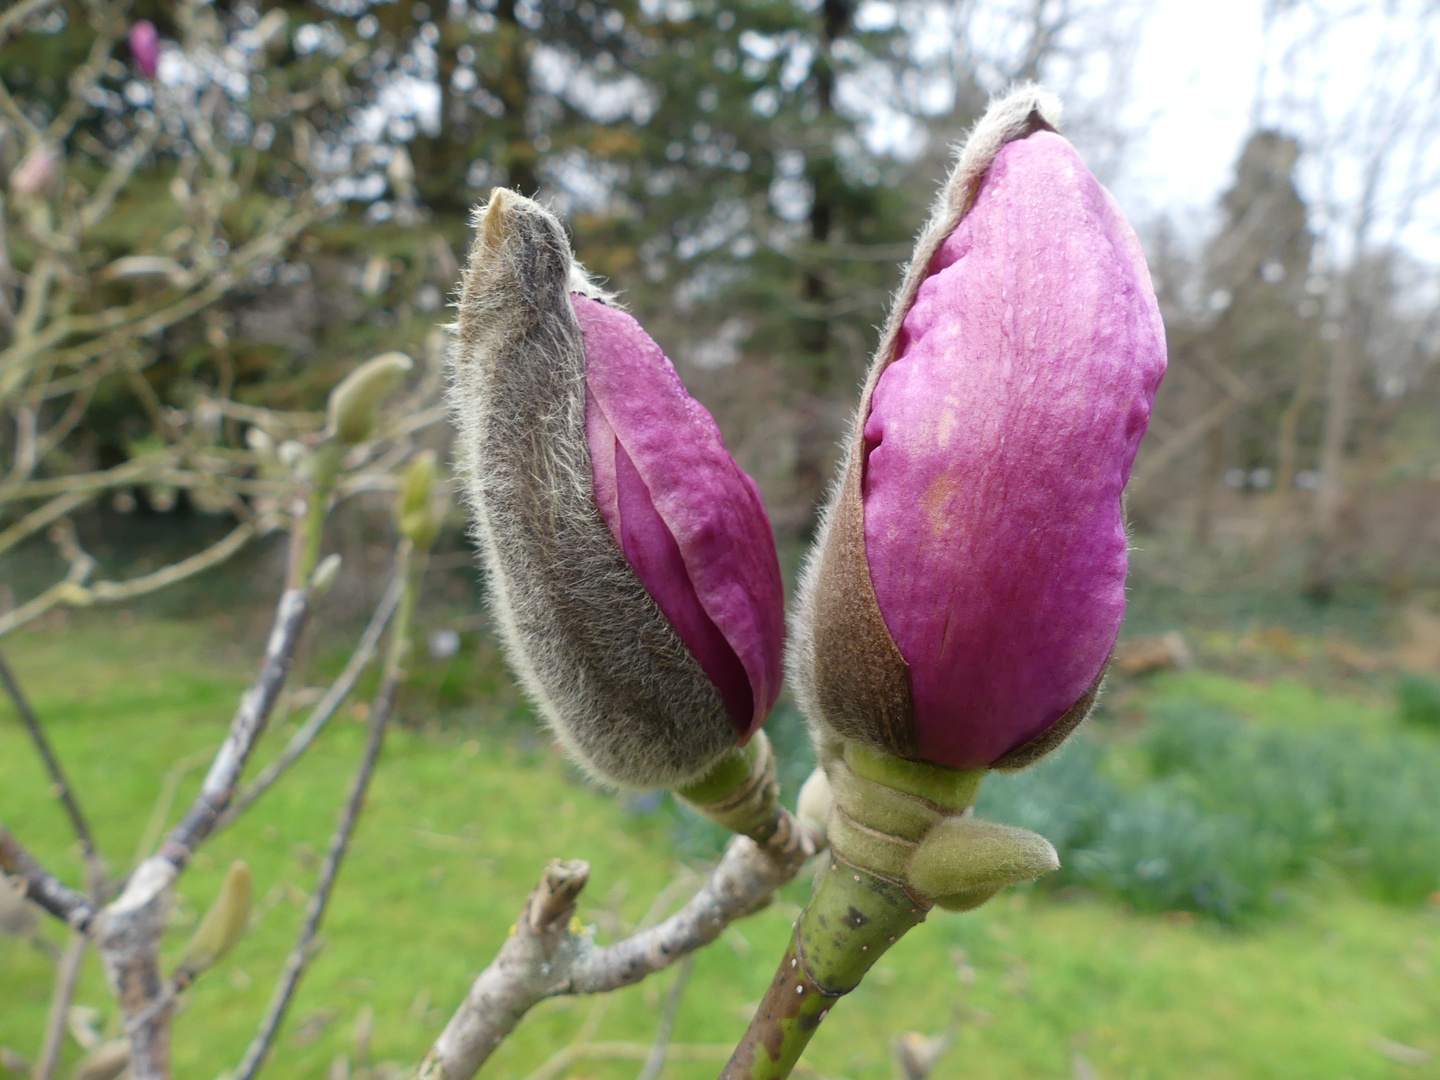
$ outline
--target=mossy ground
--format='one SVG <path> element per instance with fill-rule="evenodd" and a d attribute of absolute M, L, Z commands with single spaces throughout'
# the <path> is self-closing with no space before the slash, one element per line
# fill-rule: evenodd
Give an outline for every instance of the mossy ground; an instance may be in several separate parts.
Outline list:
<path fill-rule="evenodd" d="M 826 1023 L 799 1073 L 864 1080 L 894 1076 L 891 1042 L 904 1032 L 936 1033 L 958 1022 L 958 1036 L 933 1075 L 1003 1080 L 1096 1075 L 1105 1078 L 1440 1078 L 1440 907 L 1368 900 L 1342 880 L 1315 877 L 1282 916 L 1239 931 L 1185 915 L 1137 915 L 1114 903 L 1082 895 L 1014 894 L 969 915 L 937 915 L 906 937 Z M 325 1078 L 338 1054 L 354 1054 L 354 1021 L 367 1006 L 374 1010 L 371 1061 L 414 1063 L 501 940 L 547 858 L 584 857 L 594 868 L 580 916 L 610 939 L 640 920 L 664 887 L 704 867 L 682 863 L 672 810 L 651 800 L 623 800 L 585 786 L 546 743 L 514 722 L 514 697 L 474 707 L 464 722 L 430 725 L 425 696 L 415 695 L 392 733 L 324 928 L 323 941 L 277 1045 L 269 1076 Z M 226 723 L 256 652 L 230 628 L 193 622 L 130 621 L 98 612 L 67 626 L 17 636 L 4 643 L 79 790 L 113 866 L 129 865 L 177 761 L 187 762 L 170 815 L 187 799 Z M 209 845 L 185 880 L 169 948 L 177 953 L 232 858 L 248 859 L 257 882 L 255 928 L 226 961 L 197 984 L 176 1024 L 176 1074 L 182 1080 L 211 1080 L 239 1060 L 288 950 L 363 739 L 359 710 L 347 708 L 311 755 L 243 821 Z M 700 956 L 678 1016 L 669 1078 L 712 1077 L 766 987 L 807 887 L 796 882 L 772 908 L 732 929 Z M 7 707 L 0 707 L 0 818 L 72 882 L 79 871 L 64 821 L 50 798 L 28 742 Z M 1378 727 L 1377 706 L 1316 696 L 1303 685 L 1255 685 L 1208 674 L 1163 679 L 1146 694 L 1204 699 L 1281 725 L 1311 719 Z M 667 972 L 611 999 L 593 1037 L 603 1054 L 579 1057 L 550 1075 L 599 1080 L 634 1076 L 674 974 Z M 36 947 L 0 937 L 0 1044 L 33 1055 L 47 1004 L 50 963 Z M 525 1078 L 574 1041 L 596 1002 L 564 999 L 540 1006 L 494 1059 L 486 1075 Z M 77 997 L 113 1031 L 113 1009 L 92 961 Z M 261 744 L 260 759 L 274 751 L 292 719 Z M 1430 1054 L 1419 1065 L 1397 1062 L 1407 1047 Z"/>

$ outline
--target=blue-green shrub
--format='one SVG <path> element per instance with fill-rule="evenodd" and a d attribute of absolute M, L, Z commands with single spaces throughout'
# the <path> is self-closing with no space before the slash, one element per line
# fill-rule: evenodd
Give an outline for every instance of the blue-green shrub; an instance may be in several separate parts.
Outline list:
<path fill-rule="evenodd" d="M 1322 866 L 1337 867 L 1383 898 L 1408 903 L 1440 889 L 1440 750 L 1433 740 L 1400 732 L 1387 739 L 1357 731 L 1330 729 L 1298 733 L 1254 726 L 1212 707 L 1192 704 L 1157 710 L 1134 748 L 1143 767 L 1139 779 L 1118 780 L 1101 744 L 1083 736 L 1030 771 L 988 779 L 978 810 L 983 815 L 1031 828 L 1049 837 L 1059 850 L 1064 868 L 1049 880 L 1052 885 L 1077 884 L 1121 899 L 1142 910 L 1192 910 L 1227 921 L 1243 920 L 1274 907 L 1286 881 Z"/>

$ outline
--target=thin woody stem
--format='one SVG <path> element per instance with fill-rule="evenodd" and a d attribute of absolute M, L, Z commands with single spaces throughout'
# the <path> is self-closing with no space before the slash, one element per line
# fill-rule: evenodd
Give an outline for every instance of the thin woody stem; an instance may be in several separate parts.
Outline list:
<path fill-rule="evenodd" d="M 366 745 L 339 823 L 333 835 L 315 892 L 309 903 L 304 922 L 260 1026 L 234 1076 L 234 1080 L 252 1080 L 261 1067 L 312 955 L 312 947 L 362 807 L 387 728 L 399 679 L 393 673 L 388 675 L 373 706 Z"/>
<path fill-rule="evenodd" d="M 195 850 L 208 836 L 231 799 L 247 759 L 266 724 L 286 680 L 309 608 L 310 594 L 308 587 L 287 589 L 281 596 L 259 676 L 251 690 L 245 694 L 233 719 L 228 737 L 217 754 L 194 802 L 183 819 L 172 831 L 159 855 L 178 870 L 186 865 Z"/>
<path fill-rule="evenodd" d="M 0 676 L 22 722 L 41 757 L 50 778 L 52 794 L 59 799 L 79 840 L 87 862 L 92 864 L 99 858 L 89 824 L 74 794 L 73 789 L 31 705 L 1 653 L 0 655 Z"/>
<path fill-rule="evenodd" d="M 360 815 L 393 709 L 396 692 L 405 676 L 402 666 L 416 594 L 423 577 L 424 557 L 415 557 L 409 540 L 402 542 L 398 561 L 404 586 L 398 601 L 381 687 L 372 707 L 367 741 L 313 894 L 301 929 L 258 1030 L 235 1073 L 234 1080 L 252 1080 L 262 1066 L 313 952 L 312 948 L 353 832 Z"/>
<path fill-rule="evenodd" d="M 83 963 L 88 940 L 82 933 L 74 932 L 67 946 L 58 967 L 40 1055 L 32 1075 L 34 1080 L 51 1080 L 59 1064 L 66 1028 L 67 1015 Z"/>
<path fill-rule="evenodd" d="M 0 870 L 19 879 L 24 898 L 32 901 L 44 910 L 82 932 L 88 929 L 96 914 L 95 904 L 83 894 L 67 886 L 42 866 L 4 826 L 0 824 Z"/>
<path fill-rule="evenodd" d="M 361 675 L 375 653 L 380 638 L 395 612 L 404 584 L 402 571 L 396 574 L 381 600 L 345 668 L 335 680 L 302 726 L 294 734 L 278 757 L 257 774 L 254 780 L 235 796 L 228 807 L 216 819 L 212 833 L 229 825 L 280 778 L 297 759 L 305 753 L 340 706 L 353 690 Z"/>

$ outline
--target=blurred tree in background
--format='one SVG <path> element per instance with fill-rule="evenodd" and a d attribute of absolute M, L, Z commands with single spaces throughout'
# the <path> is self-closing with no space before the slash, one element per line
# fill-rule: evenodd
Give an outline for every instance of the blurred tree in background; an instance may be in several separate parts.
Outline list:
<path fill-rule="evenodd" d="M 806 533 L 881 314 L 948 150 L 990 94 L 1018 78 L 1041 77 L 1068 100 L 1071 133 L 1103 178 L 1119 168 L 1130 136 L 1128 71 L 1146 6 L 1126 0 L 627 2 L 246 3 L 106 5 L 88 0 L 28 0 L 0 15 L 0 170 L 8 175 L 0 285 L 2 449 L 13 470 L 0 492 L 7 548 L 88 507 L 203 512 L 221 521 L 266 513 L 262 447 L 314 425 L 324 390 L 363 357 L 393 347 L 437 361 L 446 305 L 468 237 L 467 212 L 500 183 L 538 194 L 566 216 L 582 259 L 623 294 L 717 416 L 738 459 L 762 484 L 777 530 L 792 543 Z M 1136 469 L 1130 504 L 1138 527 L 1181 543 L 1177 574 L 1279 572 L 1323 596 L 1341 581 L 1434 582 L 1439 450 L 1434 435 L 1437 280 L 1406 232 L 1434 220 L 1435 164 L 1422 150 L 1437 124 L 1432 10 L 1404 3 L 1357 35 L 1351 15 L 1322 4 L 1273 10 L 1251 133 L 1209 237 L 1157 219 L 1146 231 L 1172 337 L 1173 367 Z M 1364 101 L 1321 101 L 1327 43 L 1355 34 L 1389 76 Z M 123 38 L 142 17 L 157 24 L 162 48 L 154 77 L 138 71 Z M 30 195 L 15 187 L 23 163 L 47 147 L 62 178 Z M 112 480 L 57 506 L 59 476 L 104 471 Z M 163 451 L 170 478 L 112 473 Z"/>

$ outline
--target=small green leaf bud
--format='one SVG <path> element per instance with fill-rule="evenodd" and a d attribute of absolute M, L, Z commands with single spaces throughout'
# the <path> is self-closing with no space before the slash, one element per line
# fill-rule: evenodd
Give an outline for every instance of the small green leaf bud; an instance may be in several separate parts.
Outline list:
<path fill-rule="evenodd" d="M 926 834 L 911 856 L 906 877 L 911 885 L 946 908 L 964 910 L 978 905 L 1005 886 L 1031 881 L 1060 867 L 1056 851 L 1046 838 L 1027 830 L 982 819 L 967 814 L 943 819 Z"/>
<path fill-rule="evenodd" d="M 174 981 L 182 987 L 189 985 L 197 977 L 225 956 L 245 932 L 253 895 L 252 877 L 247 863 L 237 860 L 231 865 L 216 901 L 206 913 L 189 941 L 174 976 Z"/>
<path fill-rule="evenodd" d="M 440 527 L 442 514 L 436 503 L 435 492 L 438 470 L 437 458 L 434 452 L 426 450 L 417 455 L 411 463 L 402 480 L 396 508 L 397 522 L 401 534 L 411 541 L 419 551 L 426 551 L 433 544 Z"/>
<path fill-rule="evenodd" d="M 114 1080 L 126 1070 L 130 1061 L 130 1050 L 128 1040 L 123 1038 L 99 1045 L 77 1065 L 72 1075 L 75 1080 Z"/>
<path fill-rule="evenodd" d="M 330 395 L 328 407 L 329 430 L 344 443 L 354 445 L 370 438 L 378 424 L 380 407 L 384 400 L 400 383 L 413 364 L 409 357 L 399 352 L 388 352 L 373 358 L 360 366 L 337 385 Z"/>
<path fill-rule="evenodd" d="M 342 564 L 342 557 L 337 553 L 332 553 L 321 561 L 312 575 L 310 582 L 310 587 L 312 595 L 317 598 L 325 594 L 334 583 Z"/>

